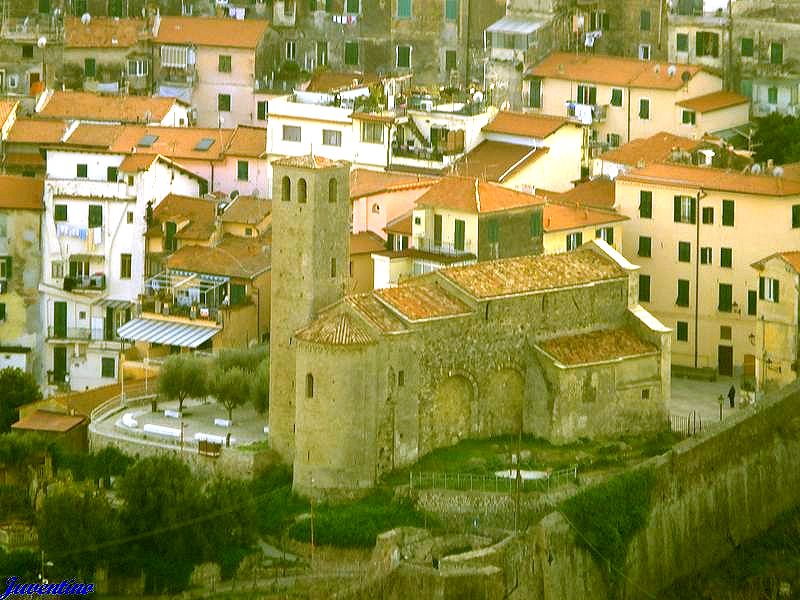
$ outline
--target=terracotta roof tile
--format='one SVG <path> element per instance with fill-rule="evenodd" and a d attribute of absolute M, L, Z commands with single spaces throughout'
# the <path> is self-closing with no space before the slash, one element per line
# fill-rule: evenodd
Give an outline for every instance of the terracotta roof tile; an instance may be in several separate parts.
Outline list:
<path fill-rule="evenodd" d="M 82 415 L 71 415 L 47 411 L 39 409 L 22 418 L 11 426 L 14 430 L 42 431 L 65 433 L 86 422 L 86 417 Z"/>
<path fill-rule="evenodd" d="M 7 141 L 13 143 L 44 144 L 55 144 L 59 142 L 66 131 L 67 127 L 66 123 L 60 121 L 56 121 L 36 119 L 23 119 L 17 118 L 10 130 Z"/>
<path fill-rule="evenodd" d="M 271 256 L 265 250 L 262 240 L 251 238 L 242 238 L 228 235 L 216 246 L 210 247 L 189 245 L 181 247 L 167 259 L 167 267 L 171 269 L 246 279 L 250 279 L 269 269 L 271 264 Z"/>
<path fill-rule="evenodd" d="M 252 196 L 238 195 L 232 203 L 228 204 L 224 212 L 221 217 L 222 222 L 250 224 L 254 225 L 262 222 L 272 212 L 272 201 Z"/>
<path fill-rule="evenodd" d="M 433 282 L 424 281 L 416 282 L 412 280 L 409 284 L 377 290 L 374 293 L 378 299 L 385 303 L 409 321 L 416 321 L 469 314 L 473 311 L 465 304 L 449 294 L 440 286 Z"/>
<path fill-rule="evenodd" d="M 129 153 L 135 148 L 137 152 L 143 152 L 151 154 L 160 154 L 171 159 L 217 160 L 221 158 L 234 132 L 232 129 L 203 128 L 191 127 L 149 127 L 141 125 L 128 125 L 119 128 L 119 133 L 114 140 L 110 142 L 109 150 L 113 152 Z M 212 142 L 206 151 L 197 149 L 198 143 L 205 139 Z M 155 138 L 149 146 L 143 146 L 139 145 L 146 135 Z M 80 124 L 76 132 L 89 125 Z"/>
<path fill-rule="evenodd" d="M 800 251 L 792 251 L 788 252 L 782 252 L 781 256 L 796 272 L 800 273 Z"/>
<path fill-rule="evenodd" d="M 354 199 L 391 191 L 421 186 L 429 186 L 439 180 L 425 175 L 396 172 L 376 171 L 360 168 L 352 170 L 350 174 L 350 197 Z"/>
<path fill-rule="evenodd" d="M 412 219 L 412 213 L 409 212 L 394 219 L 388 222 L 384 230 L 385 232 L 397 233 L 411 236 L 413 230 Z"/>
<path fill-rule="evenodd" d="M 7 175 L 0 175 L 0 209 L 44 210 L 43 199 L 44 181 L 40 179 Z"/>
<path fill-rule="evenodd" d="M 734 92 L 724 90 L 693 98 L 677 103 L 677 105 L 700 113 L 711 112 L 734 106 L 745 104 L 749 104 L 749 98 Z"/>
<path fill-rule="evenodd" d="M 267 129 L 256 127 L 239 125 L 234 131 L 229 142 L 225 154 L 229 155 L 245 157 L 262 157 L 266 152 Z"/>
<path fill-rule="evenodd" d="M 315 72 L 312 76 L 305 91 L 314 92 L 334 92 L 367 86 L 380 80 L 376 74 L 371 74 L 329 71 L 324 70 Z"/>
<path fill-rule="evenodd" d="M 490 123 L 483 127 L 483 131 L 489 133 L 497 133 L 527 137 L 540 138 L 546 138 L 569 122 L 566 118 L 557 116 L 529 113 L 524 113 L 505 111 L 500 111 Z"/>
<path fill-rule="evenodd" d="M 552 232 L 585 227 L 604 225 L 628 220 L 628 217 L 614 212 L 602 211 L 569 205 L 547 204 L 544 209 L 544 232 Z"/>
<path fill-rule="evenodd" d="M 65 145 L 74 146 L 85 146 L 106 149 L 121 132 L 120 125 L 87 123 L 80 125 L 74 129 L 64 143 Z"/>
<path fill-rule="evenodd" d="M 126 156 L 120 165 L 119 170 L 120 172 L 131 173 L 148 170 L 154 161 L 158 158 L 157 154 L 136 153 Z"/>
<path fill-rule="evenodd" d="M 449 176 L 443 178 L 417 200 L 417 206 L 428 206 L 446 208 L 474 214 L 479 213 L 488 213 L 540 205 L 546 201 L 543 197 L 510 189 L 497 184 L 478 180 L 472 177 Z"/>
<path fill-rule="evenodd" d="M 539 148 L 486 140 L 482 142 L 458 161 L 454 166 L 454 173 L 463 176 L 476 177 L 495 182 L 501 182 L 518 168 L 536 160 L 548 152 L 547 148 Z"/>
<path fill-rule="evenodd" d="M 675 75 L 670 75 L 670 64 L 597 54 L 577 54 L 566 52 L 553 52 L 530 71 L 530 76 L 596 83 L 609 85 L 626 86 L 639 88 L 677 90 L 684 86 L 683 73 L 688 73 L 690 79 L 703 69 L 696 65 L 676 64 Z"/>
<path fill-rule="evenodd" d="M 0 100 L 0 128 L 5 124 L 11 115 L 15 113 L 19 105 L 19 101 Z"/>
<path fill-rule="evenodd" d="M 365 254 L 382 251 L 386 248 L 386 242 L 378 235 L 371 231 L 364 231 L 357 234 L 351 234 L 350 239 L 350 255 Z"/>
<path fill-rule="evenodd" d="M 548 199 L 561 203 L 598 208 L 610 209 L 613 208 L 615 201 L 615 182 L 605 177 L 595 179 L 579 183 L 572 189 L 566 192 L 560 193 L 552 193 L 547 195 Z"/>
<path fill-rule="evenodd" d="M 65 119 L 78 119 L 102 121 L 111 121 L 124 123 L 153 122 L 161 121 L 179 101 L 173 98 L 151 96 L 107 95 L 89 92 L 73 91 L 55 91 L 49 99 L 38 115 L 43 117 Z M 149 116 L 149 121 L 145 118 Z"/>
<path fill-rule="evenodd" d="M 616 181 L 641 183 L 689 188 L 701 188 L 727 192 L 774 196 L 786 196 L 800 194 L 800 181 L 767 175 L 756 175 L 705 167 L 698 167 L 668 164 L 653 164 L 641 169 L 634 170 L 627 174 L 618 176 Z"/>
<path fill-rule="evenodd" d="M 332 160 L 318 155 L 301 155 L 297 156 L 287 157 L 277 160 L 272 163 L 274 165 L 290 167 L 312 169 L 326 169 L 346 166 L 348 163 L 345 161 Z"/>
<path fill-rule="evenodd" d="M 370 324 L 383 333 L 399 333 L 407 330 L 406 326 L 398 316 L 377 299 L 373 292 L 349 295 L 343 300 L 354 309 Z"/>
<path fill-rule="evenodd" d="M 589 249 L 579 249 L 569 253 L 534 256 L 527 256 L 480 262 L 473 265 L 446 268 L 436 272 L 463 289 L 473 297 L 483 299 L 530 293 L 625 277 L 626 273 L 617 263 Z"/>
<path fill-rule="evenodd" d="M 636 139 L 602 155 L 601 159 L 608 162 L 634 166 L 641 160 L 648 164 L 654 162 L 662 162 L 668 159 L 673 148 L 677 148 L 687 152 L 692 152 L 704 144 L 699 140 L 694 140 L 664 132 L 660 132 L 647 138 Z"/>
<path fill-rule="evenodd" d="M 202 46 L 211 46 L 255 49 L 266 33 L 269 28 L 269 22 L 265 20 L 253 19 L 239 20 L 227 18 L 193 17 L 162 17 L 155 40 L 159 44 L 192 44 Z"/>
<path fill-rule="evenodd" d="M 99 17 L 93 15 L 87 24 L 82 23 L 81 19 L 76 17 L 65 17 L 64 22 L 64 49 L 75 48 L 128 48 L 137 44 L 140 38 L 148 37 L 147 23 L 142 19 Z"/>
<path fill-rule="evenodd" d="M 639 338 L 629 330 L 620 328 L 593 332 L 550 339 L 538 344 L 542 349 L 563 364 L 571 366 L 624 358 L 657 352 L 658 348 L 654 345 Z"/>
<path fill-rule="evenodd" d="M 337 312 L 329 311 L 322 315 L 295 335 L 303 340 L 325 345 L 336 345 L 343 346 L 366 345 L 373 343 L 376 339 L 368 330 L 368 328 L 346 312 Z"/>
<path fill-rule="evenodd" d="M 164 223 L 168 221 L 174 222 L 179 225 L 186 222 L 177 232 L 177 237 L 181 239 L 202 240 L 208 240 L 215 231 L 214 219 L 215 217 L 216 203 L 200 198 L 169 194 L 156 206 L 153 212 L 154 219 L 159 223 Z"/>

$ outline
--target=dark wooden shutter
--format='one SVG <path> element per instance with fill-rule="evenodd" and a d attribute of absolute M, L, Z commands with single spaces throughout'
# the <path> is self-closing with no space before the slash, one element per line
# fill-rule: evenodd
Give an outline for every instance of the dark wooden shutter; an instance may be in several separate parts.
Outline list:
<path fill-rule="evenodd" d="M 681 222 L 681 196 L 674 196 L 674 222 Z"/>
<path fill-rule="evenodd" d="M 765 299 L 765 278 L 763 277 L 759 277 L 759 291 L 758 293 L 761 300 Z"/>
<path fill-rule="evenodd" d="M 697 199 L 693 197 L 690 202 L 690 224 L 696 224 L 697 212 Z"/>

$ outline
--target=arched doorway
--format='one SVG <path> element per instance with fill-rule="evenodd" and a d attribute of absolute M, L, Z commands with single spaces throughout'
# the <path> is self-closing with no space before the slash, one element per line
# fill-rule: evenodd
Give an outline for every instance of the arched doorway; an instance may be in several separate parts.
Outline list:
<path fill-rule="evenodd" d="M 429 451 L 435 448 L 453 445 L 462 439 L 470 436 L 472 417 L 473 385 L 468 379 L 462 376 L 453 376 L 442 381 L 436 389 L 428 416 L 427 422 L 423 421 L 421 425 L 423 436 L 426 441 L 423 452 Z"/>

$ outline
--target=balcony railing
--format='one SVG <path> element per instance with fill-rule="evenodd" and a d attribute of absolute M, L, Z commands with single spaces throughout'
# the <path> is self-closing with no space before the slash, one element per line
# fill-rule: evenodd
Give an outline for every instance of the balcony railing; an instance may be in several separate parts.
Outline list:
<path fill-rule="evenodd" d="M 577 120 L 584 125 L 588 125 L 593 123 L 604 122 L 607 116 L 608 105 L 586 104 L 574 102 L 566 102 L 567 116 Z"/>
<path fill-rule="evenodd" d="M 445 243 L 431 238 L 419 237 L 416 241 L 415 249 L 424 252 L 446 256 L 462 256 L 474 254 L 471 247 L 471 243 L 467 241 L 463 244 L 458 245 L 450 243 Z"/>
<path fill-rule="evenodd" d="M 82 328 L 68 327 L 64 328 L 60 327 L 48 326 L 48 338 L 53 339 L 76 340 L 92 340 L 92 329 L 88 328 Z"/>
<path fill-rule="evenodd" d="M 82 291 L 101 291 L 106 289 L 106 278 L 104 274 L 96 274 L 91 276 L 71 277 L 64 277 L 63 288 L 66 291 L 71 291 L 75 290 Z"/>

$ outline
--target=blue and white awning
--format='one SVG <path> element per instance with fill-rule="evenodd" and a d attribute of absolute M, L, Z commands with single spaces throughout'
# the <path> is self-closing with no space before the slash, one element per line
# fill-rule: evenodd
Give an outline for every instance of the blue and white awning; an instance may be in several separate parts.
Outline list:
<path fill-rule="evenodd" d="M 218 333 L 223 328 L 216 326 L 197 325 L 160 319 L 138 318 L 132 320 L 117 329 L 117 333 L 121 339 L 192 348 L 197 348 Z"/>

